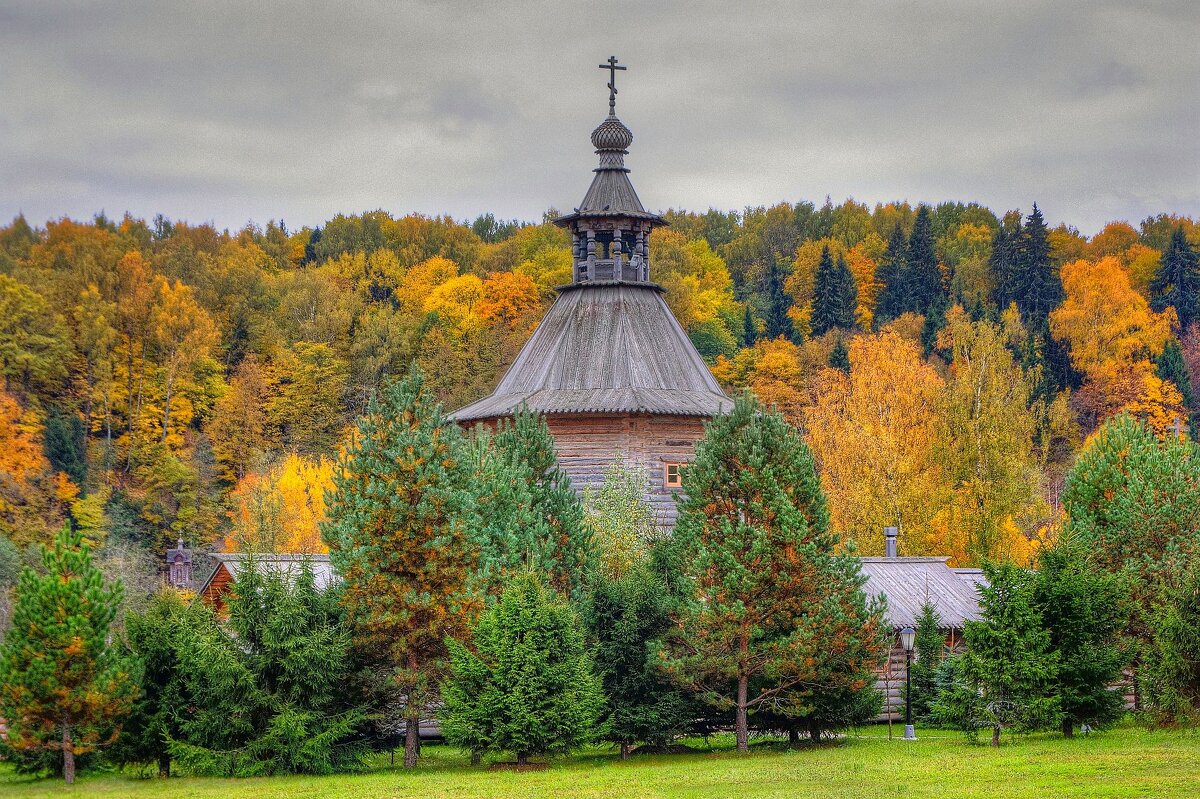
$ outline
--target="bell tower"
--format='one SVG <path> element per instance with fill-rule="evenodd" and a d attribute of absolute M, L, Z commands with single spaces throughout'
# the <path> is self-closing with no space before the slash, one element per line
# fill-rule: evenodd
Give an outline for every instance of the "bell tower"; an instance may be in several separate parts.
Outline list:
<path fill-rule="evenodd" d="M 599 67 L 610 71 L 609 116 L 591 133 L 591 140 L 599 159 L 592 182 L 582 202 L 572 213 L 555 219 L 555 224 L 568 229 L 572 235 L 573 284 L 650 283 L 649 258 L 649 235 L 655 227 L 667 224 L 662 217 L 646 211 L 630 181 L 624 159 L 634 135 L 615 115 L 615 72 L 627 69 L 617 64 L 617 58 L 610 56 L 607 63 Z"/>

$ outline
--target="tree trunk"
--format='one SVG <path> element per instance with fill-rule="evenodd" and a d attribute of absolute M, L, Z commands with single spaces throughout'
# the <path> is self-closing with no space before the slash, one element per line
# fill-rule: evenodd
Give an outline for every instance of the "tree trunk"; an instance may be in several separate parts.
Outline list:
<path fill-rule="evenodd" d="M 628 742 L 622 741 L 620 745 L 620 755 L 622 760 L 628 760 L 630 753 L 630 746 Z"/>
<path fill-rule="evenodd" d="M 527 752 L 518 752 L 516 756 L 517 760 L 517 766 L 523 766 L 528 765 L 528 761 L 529 755 Z"/>
<path fill-rule="evenodd" d="M 419 720 L 411 717 L 406 720 L 405 743 L 405 749 L 404 764 L 405 768 L 415 768 L 419 752 Z"/>
<path fill-rule="evenodd" d="M 477 766 L 481 764 L 481 752 L 477 750 L 471 752 L 471 766 Z"/>
<path fill-rule="evenodd" d="M 160 777 L 166 778 L 170 778 L 171 760 L 170 754 L 166 752 L 159 753 L 158 762 L 158 773 Z"/>
<path fill-rule="evenodd" d="M 64 718 L 62 734 L 63 772 L 65 783 L 69 785 L 73 784 L 75 779 L 75 766 L 74 747 L 69 724 Z"/>
<path fill-rule="evenodd" d="M 1073 720 L 1069 717 L 1062 720 L 1062 732 L 1065 738 L 1072 738 L 1074 734 L 1074 727 Z"/>
<path fill-rule="evenodd" d="M 810 720 L 809 725 L 809 733 L 811 741 L 819 744 L 821 736 L 821 729 L 819 723 L 814 720 Z"/>
<path fill-rule="evenodd" d="M 789 745 L 796 746 L 800 744 L 800 737 L 799 730 L 794 727 L 788 728 L 788 735 Z"/>
<path fill-rule="evenodd" d="M 748 752 L 748 712 L 747 707 L 748 677 L 744 674 L 739 677 L 738 681 L 736 707 L 736 730 L 737 752 Z"/>
<path fill-rule="evenodd" d="M 994 747 L 999 747 L 1000 743 L 1000 738 L 1001 730 L 1000 726 L 993 726 L 992 730 L 992 734 L 991 745 Z"/>

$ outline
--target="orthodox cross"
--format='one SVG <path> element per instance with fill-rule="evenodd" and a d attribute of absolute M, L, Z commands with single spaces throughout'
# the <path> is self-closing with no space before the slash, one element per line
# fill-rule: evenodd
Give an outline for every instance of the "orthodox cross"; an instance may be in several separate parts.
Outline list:
<path fill-rule="evenodd" d="M 618 65 L 616 56 L 610 56 L 607 63 L 599 65 L 599 68 L 609 70 L 610 72 L 610 80 L 608 84 L 610 91 L 609 105 L 610 107 L 610 115 L 615 116 L 615 99 L 617 92 L 615 85 L 615 71 L 625 71 L 627 67 Z"/>
<path fill-rule="evenodd" d="M 1173 422 L 1174 423 L 1167 428 L 1174 434 L 1177 439 L 1182 439 L 1185 432 L 1188 432 L 1188 426 L 1179 418 L 1181 417 L 1175 416 Z"/>

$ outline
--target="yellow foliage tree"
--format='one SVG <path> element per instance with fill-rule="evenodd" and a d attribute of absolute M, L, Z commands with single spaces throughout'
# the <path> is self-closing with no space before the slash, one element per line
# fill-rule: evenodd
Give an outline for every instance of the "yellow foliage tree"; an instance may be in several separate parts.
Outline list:
<path fill-rule="evenodd" d="M 883 554 L 883 526 L 899 525 L 902 551 L 907 555 L 939 554 L 944 545 L 933 522 L 948 501 L 944 475 L 935 450 L 939 432 L 938 406 L 944 387 L 942 379 L 921 357 L 920 348 L 889 330 L 875 335 L 856 337 L 849 342 L 850 375 L 836 369 L 823 369 L 819 376 L 815 401 L 804 413 L 806 432 L 820 468 L 822 483 L 829 500 L 832 526 L 855 542 L 861 554 Z"/>
<path fill-rule="evenodd" d="M 41 421 L 33 414 L 24 410 L 11 394 L 0 390 L 0 532 L 18 545 L 49 541 L 55 529 L 61 525 L 63 506 L 78 495 L 78 490 L 64 474 L 54 474 L 50 464 L 43 453 Z"/>
<path fill-rule="evenodd" d="M 250 473 L 240 480 L 231 495 L 233 509 L 230 513 L 232 528 L 223 545 L 226 551 L 319 554 L 328 551 L 320 536 L 319 525 L 326 519 L 325 492 L 332 490 L 333 462 L 323 457 L 307 458 L 293 453 L 264 473 Z"/>

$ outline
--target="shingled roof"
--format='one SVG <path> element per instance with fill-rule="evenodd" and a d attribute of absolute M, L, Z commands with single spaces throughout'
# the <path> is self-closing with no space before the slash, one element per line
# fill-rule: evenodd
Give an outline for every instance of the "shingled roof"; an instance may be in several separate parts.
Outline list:
<path fill-rule="evenodd" d="M 710 417 L 732 408 L 732 400 L 723 392 L 661 296 L 661 288 L 647 283 L 598 283 L 562 286 L 560 295 L 492 395 L 449 415 L 460 422 L 512 415 L 523 403 L 531 410 L 546 414 L 585 413 L 644 413 Z"/>
<path fill-rule="evenodd" d="M 861 570 L 868 580 L 863 590 L 869 596 L 883 594 L 888 600 L 887 619 L 895 627 L 914 626 L 927 597 L 937 610 L 944 628 L 962 630 L 966 621 L 979 619 L 979 595 L 974 582 L 965 579 L 947 565 L 948 557 L 863 557 Z"/>

